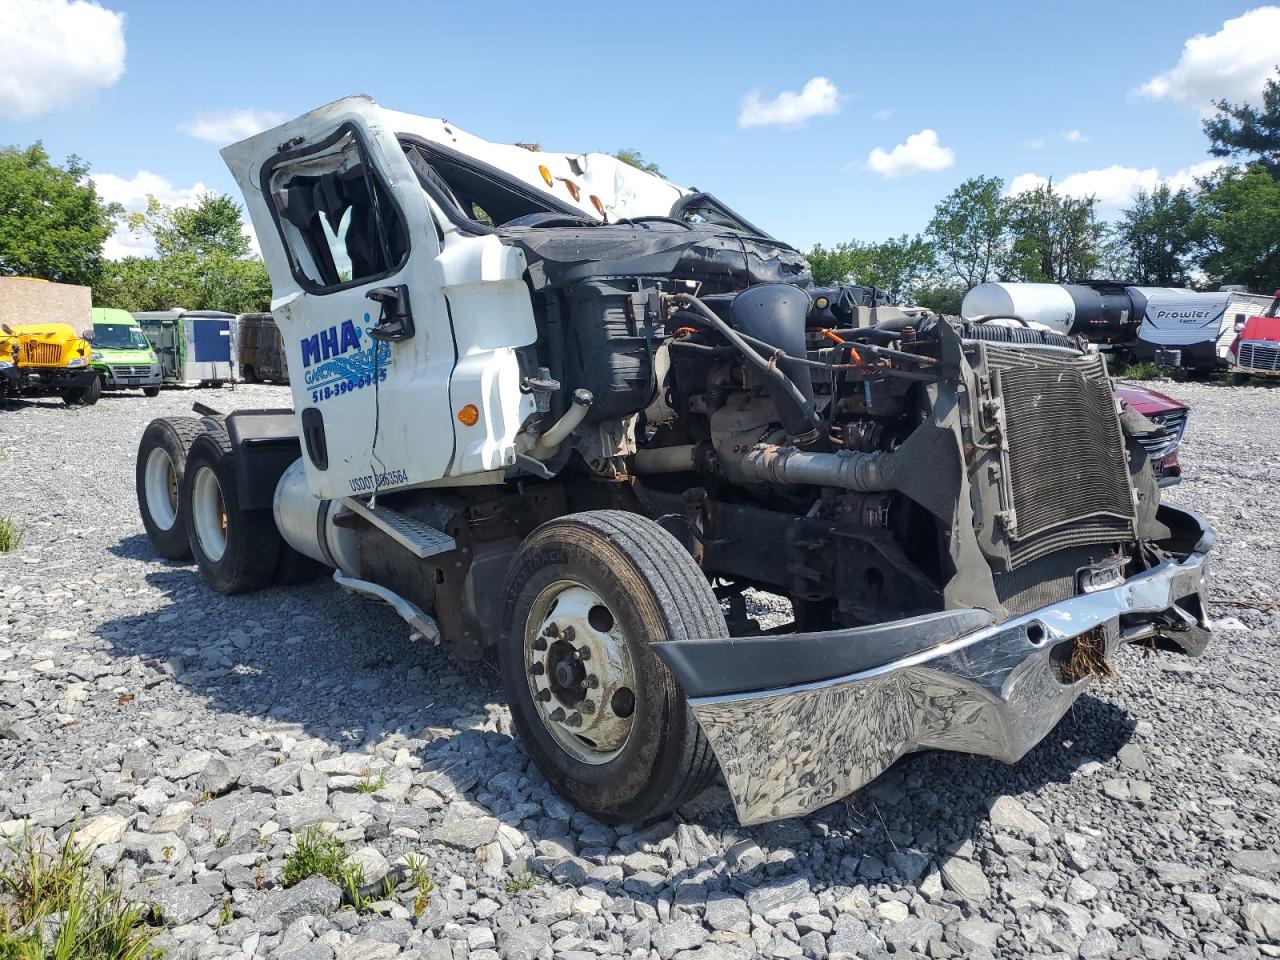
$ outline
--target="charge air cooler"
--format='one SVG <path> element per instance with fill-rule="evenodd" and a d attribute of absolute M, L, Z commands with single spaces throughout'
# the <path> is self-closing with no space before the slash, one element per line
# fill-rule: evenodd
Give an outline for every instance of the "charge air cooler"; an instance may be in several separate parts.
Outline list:
<path fill-rule="evenodd" d="M 1010 571 L 1064 550 L 1132 541 L 1136 536 L 1136 507 L 1118 411 L 1103 356 L 1049 348 L 1010 347 L 980 342 L 978 372 L 990 393 L 987 408 L 997 418 L 1001 465 L 996 477 L 1002 507 L 997 515 Z"/>

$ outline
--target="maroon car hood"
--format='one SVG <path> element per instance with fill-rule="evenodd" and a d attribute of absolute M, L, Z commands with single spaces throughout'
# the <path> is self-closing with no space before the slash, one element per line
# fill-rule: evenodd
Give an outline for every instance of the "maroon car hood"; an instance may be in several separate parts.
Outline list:
<path fill-rule="evenodd" d="M 1116 383 L 1114 387 L 1115 394 L 1128 405 L 1145 416 L 1189 409 L 1186 405 L 1152 389 L 1134 385 Z"/>

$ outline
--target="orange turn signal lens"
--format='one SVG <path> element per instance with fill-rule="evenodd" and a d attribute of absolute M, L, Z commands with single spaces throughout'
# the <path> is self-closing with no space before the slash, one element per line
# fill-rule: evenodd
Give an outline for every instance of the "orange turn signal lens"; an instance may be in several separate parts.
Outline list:
<path fill-rule="evenodd" d="M 475 404 L 467 404 L 457 413 L 457 419 L 464 425 L 469 427 L 477 424 L 479 419 L 479 411 Z"/>
<path fill-rule="evenodd" d="M 554 183 L 552 175 L 548 168 L 541 164 L 538 168 L 540 174 L 548 187 L 552 187 Z"/>
<path fill-rule="evenodd" d="M 574 182 L 568 179 L 563 180 L 570 194 L 575 201 L 580 200 L 580 189 Z"/>

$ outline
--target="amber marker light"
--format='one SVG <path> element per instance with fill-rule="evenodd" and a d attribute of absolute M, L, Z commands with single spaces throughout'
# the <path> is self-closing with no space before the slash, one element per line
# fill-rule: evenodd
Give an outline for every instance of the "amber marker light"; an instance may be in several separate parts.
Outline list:
<path fill-rule="evenodd" d="M 550 171 L 545 165 L 540 165 L 538 168 L 540 174 L 548 187 L 552 187 L 554 183 L 554 180 Z"/>
<path fill-rule="evenodd" d="M 457 419 L 464 425 L 469 427 L 477 424 L 479 419 L 479 411 L 475 404 L 468 404 L 457 412 Z"/>

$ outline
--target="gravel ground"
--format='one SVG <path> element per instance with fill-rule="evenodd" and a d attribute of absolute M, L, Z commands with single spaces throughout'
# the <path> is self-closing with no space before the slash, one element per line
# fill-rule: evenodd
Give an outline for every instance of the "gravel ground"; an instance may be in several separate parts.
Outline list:
<path fill-rule="evenodd" d="M 134 898 L 156 905 L 167 927 L 159 942 L 171 956 L 329 958 L 638 958 L 959 956 L 1224 957 L 1280 956 L 1279 697 L 1276 681 L 1280 539 L 1274 517 L 1274 478 L 1280 470 L 1280 389 L 1173 383 L 1164 388 L 1195 408 L 1182 457 L 1187 476 L 1170 497 L 1204 512 L 1218 528 L 1213 611 L 1220 629 L 1202 660 L 1123 652 L 1123 676 L 1084 696 L 1056 730 L 1017 766 L 942 753 L 909 757 L 859 795 L 807 818 L 744 830 L 733 820 L 723 788 L 713 786 L 675 817 L 630 833 L 591 822 L 551 794 L 512 734 L 491 666 L 461 667 L 437 650 L 408 642 L 408 629 L 393 615 L 326 582 L 225 600 L 204 588 L 191 567 L 156 560 L 143 534 L 134 499 L 134 455 L 149 418 L 186 413 L 194 399 L 222 408 L 287 404 L 284 388 L 167 392 L 157 399 L 108 395 L 93 409 L 67 409 L 53 400 L 0 409 L 0 511 L 29 525 L 20 550 L 0 557 L 0 836 L 19 836 L 26 824 L 64 836 L 73 827 Z M 340 908 L 340 890 L 323 879 L 283 888 L 282 867 L 299 833 L 320 822 L 346 840 L 367 881 L 392 878 L 364 912 Z M 398 869 L 410 855 L 422 858 L 436 886 L 425 908 Z"/>

